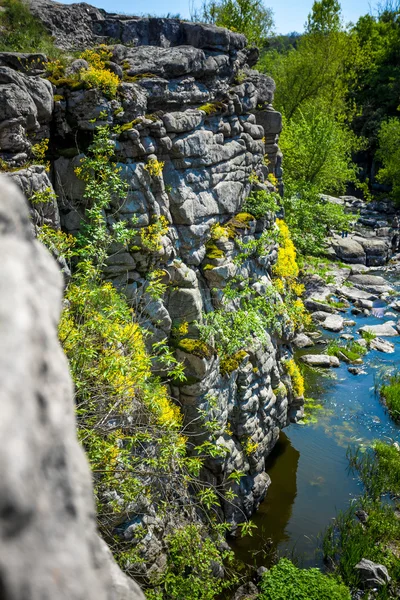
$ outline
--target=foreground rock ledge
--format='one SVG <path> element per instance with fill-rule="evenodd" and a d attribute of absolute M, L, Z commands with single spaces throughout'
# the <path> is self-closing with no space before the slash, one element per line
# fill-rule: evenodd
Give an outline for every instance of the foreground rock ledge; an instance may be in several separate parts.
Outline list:
<path fill-rule="evenodd" d="M 28 208 L 21 194 L 13 184 L 0 177 L 0 375 L 2 384 L 0 388 L 0 437 L 2 441 L 0 450 L 0 600 L 145 600 L 137 585 L 120 571 L 107 547 L 97 534 L 90 471 L 84 454 L 76 439 L 73 392 L 68 365 L 57 338 L 57 328 L 62 296 L 62 277 L 55 262 L 44 247 L 32 238 Z"/>

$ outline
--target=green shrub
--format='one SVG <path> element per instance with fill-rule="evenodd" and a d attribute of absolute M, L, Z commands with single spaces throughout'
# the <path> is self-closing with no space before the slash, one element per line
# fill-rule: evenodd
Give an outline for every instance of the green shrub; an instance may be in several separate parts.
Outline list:
<path fill-rule="evenodd" d="M 348 454 L 351 471 L 358 474 L 364 487 L 365 494 L 352 504 L 348 510 L 338 515 L 333 523 L 327 529 L 323 539 L 323 553 L 337 573 L 341 575 L 346 584 L 352 587 L 357 587 L 359 582 L 354 567 L 363 557 L 386 566 L 395 586 L 400 582 L 400 562 L 398 558 L 400 534 L 400 522 L 394 511 L 394 506 L 388 499 L 397 500 L 400 494 L 400 452 L 395 445 L 379 441 L 365 451 L 349 449 Z M 384 600 L 396 597 L 387 586 L 383 586 L 375 597 Z M 361 523 L 357 517 L 358 510 L 366 511 L 368 518 L 365 523 Z"/>
<path fill-rule="evenodd" d="M 386 405 L 389 412 L 393 419 L 400 420 L 400 373 L 396 373 L 390 377 L 388 381 L 381 387 L 380 392 L 381 397 Z"/>
<path fill-rule="evenodd" d="M 0 29 L 1 33 L 0 46 L 0 51 L 19 52 L 31 52 L 33 53 L 42 52 L 51 57 L 61 55 L 61 51 L 55 47 L 52 37 L 50 36 L 41 22 L 31 14 L 28 3 L 21 0 L 3 0 L 1 4 L 3 9 L 0 13 Z"/>
<path fill-rule="evenodd" d="M 278 564 L 264 574 L 261 584 L 261 593 L 258 600 L 351 600 L 350 590 L 342 583 L 330 576 L 322 574 L 320 570 L 315 568 L 309 569 L 299 569 L 292 562 L 283 557 Z"/>
<path fill-rule="evenodd" d="M 279 195 L 275 193 L 269 193 L 265 190 L 261 190 L 257 191 L 253 191 L 246 200 L 243 206 L 243 210 L 253 215 L 257 220 L 267 216 L 270 213 L 275 213 L 278 211 L 280 199 Z"/>
<path fill-rule="evenodd" d="M 213 564 L 223 564 L 224 560 L 232 560 L 233 556 L 232 551 L 219 551 L 214 541 L 209 536 L 203 527 L 193 524 L 176 530 L 174 534 L 168 536 L 166 540 L 167 546 L 167 563 L 165 572 L 161 577 L 160 584 L 165 592 L 149 591 L 146 596 L 150 600 L 161 600 L 166 597 L 176 600 L 212 600 L 225 589 L 232 584 L 232 578 L 216 578 L 213 574 Z"/>

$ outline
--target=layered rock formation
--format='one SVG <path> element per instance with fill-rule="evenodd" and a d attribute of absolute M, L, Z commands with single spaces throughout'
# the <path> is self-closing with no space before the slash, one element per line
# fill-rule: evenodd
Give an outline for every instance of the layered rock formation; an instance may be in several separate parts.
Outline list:
<path fill-rule="evenodd" d="M 223 369 L 215 350 L 200 356 L 195 344 L 203 314 L 219 308 L 225 287 L 235 280 L 245 282 L 261 295 L 271 286 L 272 269 L 277 257 L 277 243 L 272 238 L 267 250 L 250 252 L 244 260 L 237 260 L 245 243 L 257 242 L 265 232 L 273 232 L 275 215 L 268 213 L 258 220 L 242 214 L 243 203 L 252 189 L 270 192 L 276 189 L 267 177 L 272 173 L 279 181 L 282 174 L 277 142 L 282 119 L 272 106 L 274 81 L 250 69 L 257 57 L 256 51 L 246 49 L 245 37 L 216 27 L 171 20 L 128 18 L 109 14 L 84 4 L 64 6 L 45 0 L 33 0 L 31 6 L 62 48 L 84 48 L 100 42 L 112 44 L 109 68 L 121 78 L 118 94 L 112 99 L 98 89 L 72 85 L 66 76 L 53 84 L 36 73 L 44 72 L 46 59 L 40 56 L 0 57 L 0 94 L 3 99 L 0 126 L 4 141 L 0 156 L 21 188 L 32 198 L 32 193 L 55 190 L 57 203 L 51 198 L 44 209 L 32 202 L 34 225 L 50 224 L 76 234 L 84 216 L 83 184 L 74 174 L 98 124 L 109 124 L 122 176 L 130 185 L 125 201 L 117 201 L 106 211 L 109 226 L 123 220 L 136 230 L 138 243 L 131 251 L 116 247 L 104 273 L 144 315 L 144 324 L 153 334 L 152 340 L 172 339 L 174 331 L 183 325 L 188 338 L 178 345 L 177 357 L 185 363 L 188 380 L 182 385 L 171 387 L 171 393 L 180 405 L 192 433 L 205 435 L 199 415 L 209 412 L 221 427 L 216 443 L 227 448 L 226 458 L 209 460 L 202 477 L 220 486 L 235 469 L 245 473 L 236 486 L 238 500 L 223 507 L 225 517 L 235 523 L 251 515 L 264 497 L 269 483 L 264 462 L 277 440 L 281 428 L 294 418 L 303 400 L 295 398 L 282 359 L 290 356 L 291 327 L 286 327 L 280 337 L 271 332 L 264 344 L 255 339 L 230 369 Z M 25 165 L 34 145 L 49 137 L 52 155 L 50 179 L 43 167 Z M 167 289 L 162 299 L 152 300 L 143 295 L 150 270 L 162 270 Z M 158 248 L 144 247 L 142 233 L 162 218 L 165 224 Z M 214 225 L 227 226 L 231 234 L 213 237 Z M 81 59 L 69 65 L 69 72 L 86 67 Z"/>
<path fill-rule="evenodd" d="M 110 551 L 97 535 L 91 477 L 86 458 L 76 438 L 73 389 L 67 362 L 58 341 L 57 326 L 61 304 L 63 284 L 60 272 L 47 250 L 33 238 L 26 202 L 14 184 L 0 177 L 0 370 L 2 382 L 0 393 L 1 414 L 0 425 L 1 444 L 0 453 L 0 593 L 2 600 L 41 600 L 48 597 L 63 600 L 129 600 L 140 600 L 144 597 L 134 582 L 124 576 L 112 559 Z"/>

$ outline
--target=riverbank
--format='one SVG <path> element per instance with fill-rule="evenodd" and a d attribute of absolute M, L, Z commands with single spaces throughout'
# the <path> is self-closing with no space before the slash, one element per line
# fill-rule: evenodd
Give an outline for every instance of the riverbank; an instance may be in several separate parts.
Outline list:
<path fill-rule="evenodd" d="M 302 368 L 306 383 L 306 395 L 315 401 L 306 403 L 310 408 L 299 423 L 290 425 L 281 436 L 268 461 L 267 471 L 272 481 L 267 497 L 252 519 L 258 527 L 253 537 L 235 540 L 233 547 L 238 558 L 244 562 L 260 566 L 270 566 L 281 556 L 295 557 L 296 563 L 304 567 L 323 567 L 321 536 L 338 512 L 346 510 L 362 491 L 360 480 L 348 470 L 347 447 L 367 447 L 375 440 L 395 441 L 400 439 L 400 427 L 392 420 L 375 389 L 376 377 L 384 370 L 400 363 L 400 346 L 398 301 L 400 297 L 400 262 L 396 258 L 389 264 L 378 268 L 315 260 L 306 267 L 306 304 L 314 316 L 315 329 L 308 333 L 310 346 L 296 349 L 295 356 Z M 333 342 L 344 346 L 353 340 L 366 346 L 371 345 L 362 359 L 362 364 L 353 365 L 341 358 L 338 368 L 313 368 L 302 362 L 304 355 L 324 355 Z M 376 338 L 372 334 L 366 343 L 359 330 L 366 330 L 382 332 Z M 390 336 L 382 334 L 390 332 L 390 327 L 394 330 Z M 337 327 L 329 327 L 335 320 Z"/>

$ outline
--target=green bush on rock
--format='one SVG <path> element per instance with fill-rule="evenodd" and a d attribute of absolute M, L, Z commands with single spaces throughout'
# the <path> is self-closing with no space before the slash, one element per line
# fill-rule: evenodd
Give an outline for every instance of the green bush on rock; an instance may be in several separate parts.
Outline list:
<path fill-rule="evenodd" d="M 309 569 L 299 569 L 292 562 L 283 557 L 278 564 L 264 574 L 261 584 L 261 593 L 258 600 L 350 600 L 350 590 L 342 583 L 329 576 L 323 574 L 320 570 L 315 568 Z"/>

